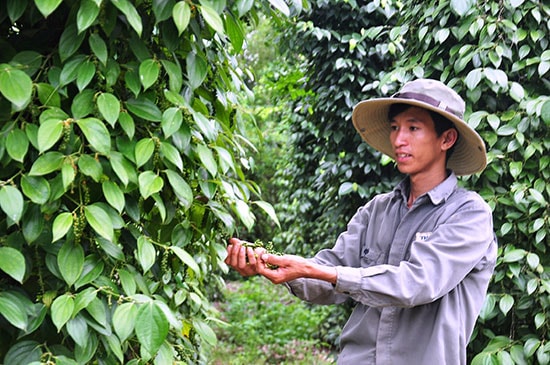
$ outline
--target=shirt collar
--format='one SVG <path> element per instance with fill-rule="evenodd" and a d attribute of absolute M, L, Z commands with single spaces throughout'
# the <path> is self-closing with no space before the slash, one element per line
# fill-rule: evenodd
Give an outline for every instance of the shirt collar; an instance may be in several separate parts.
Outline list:
<path fill-rule="evenodd" d="M 450 171 L 448 177 L 441 183 L 425 194 L 422 194 L 428 196 L 431 201 L 433 205 L 438 205 L 444 202 L 455 190 L 457 186 L 457 178 L 454 172 Z M 396 195 L 401 197 L 405 203 L 408 199 L 408 197 L 410 186 L 410 180 L 408 176 L 395 187 L 394 191 Z"/>

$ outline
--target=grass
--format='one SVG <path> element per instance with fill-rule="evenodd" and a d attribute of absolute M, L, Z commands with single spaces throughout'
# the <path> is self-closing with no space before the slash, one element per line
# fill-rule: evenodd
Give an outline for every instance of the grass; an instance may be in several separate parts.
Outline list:
<path fill-rule="evenodd" d="M 218 304 L 224 320 L 228 326 L 219 326 L 215 329 L 220 343 L 211 352 L 211 365 L 242 365 L 246 364 L 261 365 L 273 364 L 284 365 L 304 365 L 309 364 L 322 365 L 335 364 L 335 357 L 329 348 L 318 339 L 320 326 L 330 313 L 330 308 L 321 306 L 311 306 L 292 296 L 284 286 L 272 284 L 262 277 L 253 277 L 248 280 L 228 283 L 224 294 L 224 300 Z"/>

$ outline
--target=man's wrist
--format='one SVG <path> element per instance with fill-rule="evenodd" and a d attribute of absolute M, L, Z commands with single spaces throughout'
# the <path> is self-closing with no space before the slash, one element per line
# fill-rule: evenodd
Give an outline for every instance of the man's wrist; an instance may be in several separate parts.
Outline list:
<path fill-rule="evenodd" d="M 335 267 L 328 266 L 317 264 L 310 261 L 305 265 L 305 277 L 318 279 L 329 282 L 329 283 L 336 284 L 337 278 L 337 271 Z"/>

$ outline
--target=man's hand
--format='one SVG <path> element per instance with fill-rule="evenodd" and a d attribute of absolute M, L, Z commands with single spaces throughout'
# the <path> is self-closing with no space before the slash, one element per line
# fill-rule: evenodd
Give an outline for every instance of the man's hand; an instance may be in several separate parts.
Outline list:
<path fill-rule="evenodd" d="M 337 273 L 335 268 L 316 264 L 311 261 L 301 257 L 293 255 L 284 255 L 280 256 L 266 253 L 263 253 L 260 260 L 256 260 L 256 272 L 262 275 L 275 284 L 279 284 L 300 278 L 313 278 L 335 283 L 337 278 Z M 276 267 L 276 269 L 269 268 Z"/>
<path fill-rule="evenodd" d="M 265 253 L 265 249 L 259 248 L 254 249 L 250 247 L 243 246 L 243 242 L 236 238 L 231 238 L 227 247 L 227 253 L 228 255 L 225 260 L 225 263 L 233 268 L 243 276 L 250 276 L 258 274 L 257 269 L 260 256 Z"/>

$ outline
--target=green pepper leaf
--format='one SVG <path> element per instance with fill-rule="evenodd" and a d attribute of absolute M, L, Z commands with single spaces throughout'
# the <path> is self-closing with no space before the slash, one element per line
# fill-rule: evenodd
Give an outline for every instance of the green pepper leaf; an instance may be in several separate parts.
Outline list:
<path fill-rule="evenodd" d="M 21 129 L 15 128 L 10 131 L 6 139 L 6 149 L 10 157 L 16 161 L 23 162 L 24 159 L 28 151 L 29 141 L 27 135 Z"/>
<path fill-rule="evenodd" d="M 139 67 L 139 71 L 140 81 L 143 86 L 143 89 L 146 90 L 156 82 L 159 76 L 160 70 L 160 63 L 153 59 L 147 59 L 142 62 Z"/>
<path fill-rule="evenodd" d="M 143 166 L 152 156 L 154 152 L 155 148 L 155 144 L 152 138 L 144 138 L 137 142 L 135 148 L 135 154 L 136 166 L 139 167 Z"/>
<path fill-rule="evenodd" d="M 46 18 L 57 9 L 57 8 L 62 2 L 62 0 L 34 0 L 34 2 L 36 6 L 42 15 Z"/>
<path fill-rule="evenodd" d="M 110 241 L 113 241 L 114 237 L 114 233 L 113 224 L 109 214 L 98 205 L 93 204 L 85 207 L 84 209 L 85 213 L 85 217 L 87 221 L 94 230 L 101 236 L 105 238 Z"/>
<path fill-rule="evenodd" d="M 106 200 L 113 207 L 120 213 L 124 210 L 125 202 L 124 194 L 117 184 L 111 181 L 105 181 L 102 185 L 102 190 Z"/>
<path fill-rule="evenodd" d="M 0 64 L 0 93 L 13 104 L 14 109 L 18 111 L 23 109 L 29 102 L 31 98 L 33 85 L 30 77 L 26 73 L 11 66 L 7 64 Z"/>
<path fill-rule="evenodd" d="M 136 318 L 135 325 L 135 331 L 138 339 L 144 350 L 148 352 L 152 356 L 156 353 L 168 335 L 169 327 L 169 323 L 162 309 L 152 301 L 140 305 Z"/>
<path fill-rule="evenodd" d="M 136 32 L 141 37 L 143 27 L 141 18 L 139 14 L 135 8 L 130 1 L 126 0 L 111 0 L 111 3 L 121 11 L 126 17 L 130 25 Z"/>
<path fill-rule="evenodd" d="M 60 169 L 63 163 L 65 156 L 59 152 L 53 151 L 45 153 L 43 156 L 38 157 L 31 167 L 29 174 L 29 176 L 36 176 L 45 175 L 51 172 L 56 171 Z"/>
<path fill-rule="evenodd" d="M 83 0 L 80 5 L 77 15 L 76 21 L 77 25 L 78 33 L 81 33 L 93 24 L 99 14 L 99 6 L 97 2 L 93 0 Z"/>
<path fill-rule="evenodd" d="M 178 1 L 174 6 L 172 12 L 172 17 L 178 31 L 178 35 L 180 35 L 184 32 L 188 25 L 190 21 L 191 15 L 191 10 L 189 4 L 185 1 Z"/>
<path fill-rule="evenodd" d="M 96 151 L 107 155 L 110 153 L 111 145 L 111 141 L 109 132 L 103 123 L 99 119 L 95 118 L 85 118 L 79 120 L 76 122 L 84 134 L 86 138 L 90 144 Z"/>
<path fill-rule="evenodd" d="M 137 245 L 136 258 L 142 267 L 144 273 L 146 273 L 154 264 L 156 260 L 157 253 L 153 245 L 150 240 L 146 237 L 140 236 L 137 241 Z"/>
<path fill-rule="evenodd" d="M 54 300 L 51 306 L 51 318 L 59 333 L 62 328 L 72 316 L 74 308 L 74 301 L 73 297 L 68 294 L 63 294 Z"/>
<path fill-rule="evenodd" d="M 63 212 L 56 217 L 53 222 L 52 229 L 52 236 L 53 234 L 52 242 L 54 242 L 65 236 L 73 224 L 73 217 L 72 213 L 68 212 Z"/>
<path fill-rule="evenodd" d="M 105 41 L 101 37 L 101 36 L 95 33 L 91 33 L 88 40 L 90 48 L 95 55 L 104 66 L 107 64 L 107 60 L 108 54 L 107 47 Z"/>
<path fill-rule="evenodd" d="M 207 24 L 219 34 L 225 34 L 222 20 L 218 13 L 214 9 L 208 5 L 204 3 L 202 3 L 199 9 Z"/>
<path fill-rule="evenodd" d="M 118 119 L 119 118 L 121 105 L 120 102 L 116 96 L 110 93 L 101 93 L 97 99 L 97 103 L 98 109 L 105 120 L 113 127 Z"/>
<path fill-rule="evenodd" d="M 61 138 L 63 131 L 64 125 L 62 120 L 56 119 L 49 119 L 42 123 L 39 127 L 38 131 L 37 140 L 39 148 L 39 152 L 42 153 L 54 146 L 57 141 Z"/>
<path fill-rule="evenodd" d="M 152 171 L 145 171 L 139 175 L 138 179 L 139 183 L 139 188 L 141 196 L 145 199 L 155 193 L 159 192 L 162 188 L 164 184 L 163 179 Z"/>
<path fill-rule="evenodd" d="M 22 284 L 26 268 L 25 258 L 22 253 L 18 250 L 14 248 L 10 247 L 0 247 L 0 269 L 7 274 L 20 283 Z"/>
<path fill-rule="evenodd" d="M 0 208 L 5 212 L 9 219 L 16 223 L 18 223 L 21 218 L 23 211 L 24 205 L 23 196 L 19 190 L 15 187 L 10 185 L 4 185 L 0 190 Z"/>
<path fill-rule="evenodd" d="M 48 200 L 50 196 L 51 191 L 51 187 L 48 181 L 44 177 L 40 176 L 23 175 L 21 179 L 21 187 L 24 194 L 26 196 L 35 204 L 41 205 L 45 204 Z"/>
<path fill-rule="evenodd" d="M 79 245 L 71 241 L 66 241 L 62 246 L 58 253 L 57 260 L 59 270 L 63 278 L 68 285 L 72 286 L 80 276 L 83 270 L 84 256 L 83 248 Z"/>
<path fill-rule="evenodd" d="M 121 341 L 123 342 L 128 339 L 134 330 L 135 325 L 138 311 L 137 307 L 135 303 L 123 303 L 117 307 L 113 315 L 113 325 L 115 332 Z"/>

